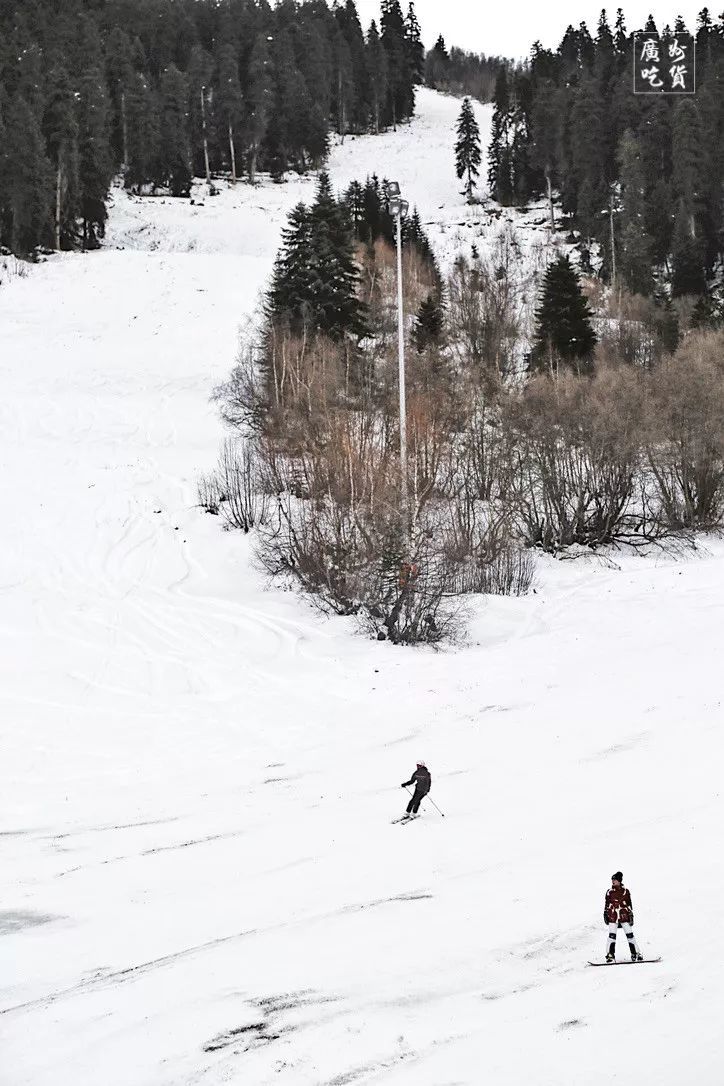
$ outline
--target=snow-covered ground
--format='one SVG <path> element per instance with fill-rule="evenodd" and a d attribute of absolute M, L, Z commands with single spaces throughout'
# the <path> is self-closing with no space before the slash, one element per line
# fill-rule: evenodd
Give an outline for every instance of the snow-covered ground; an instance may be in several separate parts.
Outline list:
<path fill-rule="evenodd" d="M 0 288 L 0 797 L 0 1081 L 6 1086 L 408 1085 L 717 1086 L 722 1076 L 722 744 L 721 664 L 724 621 L 724 546 L 715 542 L 683 561 L 665 555 L 541 564 L 536 595 L 481 604 L 472 621 L 470 646 L 455 652 L 406 651 L 356 637 L 345 620 L 322 620 L 292 594 L 268 588 L 251 564 L 250 543 L 195 508 L 195 477 L 213 464 L 222 432 L 207 396 L 233 364 L 237 330 L 265 282 L 288 207 L 313 191 L 313 180 L 223 193 L 203 206 L 116 197 L 107 250 L 52 260 Z M 372 170 L 397 177 L 443 244 L 465 241 L 480 210 L 465 208 L 452 168 L 452 127 L 460 103 L 424 92 L 412 127 L 377 139 L 347 140 L 331 158 L 335 186 Z M 607 971 L 584 967 L 603 953 L 603 893 L 618 866 L 632 887 L 639 940 L 662 963 Z M 435 809 L 409 825 L 390 825 L 406 798 L 399 785 L 422 756 L 432 769 Z"/>

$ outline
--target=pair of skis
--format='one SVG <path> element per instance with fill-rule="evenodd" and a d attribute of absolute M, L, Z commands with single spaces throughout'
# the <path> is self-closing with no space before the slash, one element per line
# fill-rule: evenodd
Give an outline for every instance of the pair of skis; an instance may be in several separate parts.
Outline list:
<path fill-rule="evenodd" d="M 405 824 L 420 817 L 419 814 L 406 814 L 401 817 L 394 820 L 393 819 L 391 824 Z"/>
<path fill-rule="evenodd" d="M 662 961 L 661 956 L 653 959 L 642 959 L 638 961 L 621 959 L 623 960 L 609 962 L 605 961 L 594 962 L 590 961 L 588 963 L 589 966 L 605 966 L 626 965 L 639 964 L 656 963 Z"/>

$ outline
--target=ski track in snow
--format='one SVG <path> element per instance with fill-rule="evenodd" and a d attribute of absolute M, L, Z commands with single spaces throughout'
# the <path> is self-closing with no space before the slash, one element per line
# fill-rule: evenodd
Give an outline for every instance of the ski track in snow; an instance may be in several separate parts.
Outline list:
<path fill-rule="evenodd" d="M 716 541 L 678 562 L 664 553 L 539 564 L 537 593 L 523 600 L 492 599 L 476 607 L 468 646 L 456 652 L 406 652 L 355 637 L 349 620 L 323 621 L 292 593 L 268 588 L 251 563 L 251 542 L 195 508 L 195 478 L 213 466 L 223 433 L 208 396 L 233 365 L 237 332 L 265 284 L 288 208 L 313 195 L 314 179 L 223 192 L 200 203 L 136 200 L 116 191 L 105 250 L 53 259 L 0 287 L 0 503 L 0 762 L 2 770 L 0 953 L 0 1076 L 4 1086 L 210 1086 L 230 1082 L 300 1086 L 478 1084 L 555 1086 L 714 1085 L 721 1081 L 719 923 L 721 892 L 721 647 L 724 624 L 724 547 Z M 465 207 L 451 165 L 456 100 L 421 91 L 418 119 L 396 134 L 347 140 L 332 153 L 330 169 L 336 188 L 372 172 L 396 178 L 421 213 L 444 264 L 462 247 L 492 244 L 497 227 L 485 207 Z M 584 963 L 603 952 L 602 895 L 617 866 L 632 885 L 641 947 L 664 958 L 642 970 L 590 971 Z M 432 767 L 435 802 L 404 834 L 390 824 L 407 802 L 399 784 L 421 755 Z M 535 249 L 535 208 L 522 241 Z"/>

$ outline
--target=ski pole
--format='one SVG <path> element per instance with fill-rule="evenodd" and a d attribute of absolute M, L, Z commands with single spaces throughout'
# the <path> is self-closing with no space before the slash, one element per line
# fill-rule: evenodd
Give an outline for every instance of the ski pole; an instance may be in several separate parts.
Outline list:
<path fill-rule="evenodd" d="M 444 814 L 435 803 L 428 794 L 423 798 L 428 798 L 432 804 L 441 816 L 442 817 L 444 818 L 446 816 Z"/>

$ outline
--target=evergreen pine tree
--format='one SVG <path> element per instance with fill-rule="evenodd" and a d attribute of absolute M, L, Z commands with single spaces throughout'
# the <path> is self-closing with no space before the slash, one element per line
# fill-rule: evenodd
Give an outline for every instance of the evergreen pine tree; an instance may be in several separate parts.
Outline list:
<path fill-rule="evenodd" d="M 419 85 L 424 82 L 425 70 L 425 52 L 421 36 L 421 29 L 416 16 L 414 3 L 410 0 L 405 23 L 405 33 L 410 67 L 413 83 Z"/>
<path fill-rule="evenodd" d="M 92 5 L 82 2 L 83 10 L 76 22 L 75 33 L 77 48 L 75 66 L 71 68 L 71 76 L 79 82 L 88 69 L 105 70 L 104 59 L 103 42 L 98 22 L 93 11 L 89 10 Z"/>
<path fill-rule="evenodd" d="M 367 39 L 367 68 L 369 75 L 369 81 L 372 119 L 375 133 L 379 133 L 383 121 L 384 111 L 388 96 L 388 72 L 387 55 L 380 38 L 375 21 L 370 24 Z"/>
<path fill-rule="evenodd" d="M 308 165 L 313 169 L 320 169 L 328 154 L 329 146 L 328 121 L 320 103 L 313 101 L 302 82 L 301 114 L 299 124 L 300 142 L 300 163 L 302 170 Z"/>
<path fill-rule="evenodd" d="M 667 294 L 656 298 L 657 306 L 657 312 L 656 331 L 664 351 L 672 355 L 679 345 L 680 333 L 678 315 L 672 304 L 670 297 Z"/>
<path fill-rule="evenodd" d="M 9 223 L 8 235 L 12 252 L 23 254 L 31 253 L 38 245 L 47 245 L 52 239 L 51 214 L 53 186 L 53 169 L 46 155 L 42 131 L 35 110 L 22 96 L 17 95 L 9 104 L 5 126 L 5 146 L 6 164 L 5 175 L 7 216 Z"/>
<path fill-rule="evenodd" d="M 717 330 L 724 327 L 724 298 L 713 296 L 707 293 L 702 295 L 698 300 L 692 311 L 691 320 L 691 329 Z"/>
<path fill-rule="evenodd" d="M 607 155 L 607 134 L 604 104 L 594 78 L 589 77 L 582 80 L 573 108 L 571 133 L 574 167 L 577 183 L 576 220 L 585 239 L 600 239 L 605 227 L 605 220 L 602 215 L 608 206 L 611 169 Z"/>
<path fill-rule="evenodd" d="M 533 195 L 541 191 L 542 178 L 534 166 L 531 134 L 532 128 L 533 88 L 529 75 L 524 72 L 517 72 L 514 77 L 514 105 L 511 117 L 511 133 L 510 158 L 514 200 L 518 204 L 523 204 Z"/>
<path fill-rule="evenodd" d="M 404 246 L 413 246 L 428 268 L 433 274 L 436 281 L 438 294 L 440 294 L 442 285 L 434 252 L 429 240 L 423 228 L 418 209 L 414 207 L 412 213 L 403 221 L 402 241 Z M 392 224 L 390 224 L 390 235 L 392 232 Z"/>
<path fill-rule="evenodd" d="M 211 92 L 212 88 L 213 66 L 213 59 L 206 50 L 196 45 L 191 52 L 186 77 L 188 92 L 188 124 L 192 172 L 194 176 L 204 176 L 209 184 L 211 180 L 211 164 L 210 147 L 216 144 L 215 135 L 212 128 Z"/>
<path fill-rule="evenodd" d="M 369 78 L 366 60 L 366 45 L 354 0 L 345 0 L 344 6 L 336 9 L 335 14 L 338 25 L 347 47 L 349 66 L 347 75 L 348 85 L 347 120 L 351 131 L 362 132 L 367 129 L 370 113 L 370 95 Z"/>
<path fill-rule="evenodd" d="M 32 110 L 36 123 L 40 123 L 43 109 L 43 58 L 41 49 L 37 41 L 25 36 L 28 32 L 19 20 L 16 41 L 23 42 L 15 47 L 19 50 L 16 54 L 14 79 L 11 84 L 15 91 L 16 95 L 23 99 L 27 106 Z"/>
<path fill-rule="evenodd" d="M 5 121 L 5 117 L 7 105 L 7 91 L 0 77 L 0 248 L 5 247 L 5 239 L 9 215 L 8 205 L 8 172 L 9 164 L 7 158 L 7 135 Z M 0 74 L 2 71 L 2 64 L 0 59 Z"/>
<path fill-rule="evenodd" d="M 455 147 L 456 165 L 456 172 L 459 179 L 466 178 L 465 185 L 465 192 L 468 202 L 472 201 L 473 190 L 476 186 L 481 160 L 480 132 L 478 127 L 470 98 L 466 97 L 463 102 L 457 125 L 457 139 Z"/>
<path fill-rule="evenodd" d="M 272 71 L 266 34 L 260 32 L 255 38 L 249 61 L 246 99 L 248 104 L 246 140 L 248 151 L 249 182 L 255 184 L 257 165 L 263 139 L 266 134 L 273 103 L 273 88 Z"/>
<path fill-rule="evenodd" d="M 651 242 L 653 264 L 658 265 L 666 264 L 670 254 L 676 206 L 672 194 L 671 180 L 672 162 L 672 141 L 670 111 L 662 97 L 656 97 L 647 110 L 644 124 L 640 124 L 636 132 L 640 149 L 646 196 L 644 212 L 645 231 Z"/>
<path fill-rule="evenodd" d="M 276 262 L 272 283 L 267 301 L 267 313 L 273 321 L 285 324 L 298 335 L 303 331 L 320 332 L 337 339 L 347 336 L 360 336 L 366 332 L 366 308 L 358 297 L 359 273 L 354 261 L 352 235 L 343 206 L 334 199 L 328 176 L 323 172 L 319 178 L 315 202 L 309 209 L 300 204 L 290 214 L 287 227 L 283 233 L 283 245 Z"/>
<path fill-rule="evenodd" d="M 435 88 L 443 88 L 447 87 L 450 64 L 450 58 L 444 39 L 441 34 L 427 55 L 425 63 L 425 79 L 428 86 Z"/>
<path fill-rule="evenodd" d="M 651 243 L 646 232 L 645 219 L 645 184 L 639 142 L 630 129 L 624 133 L 619 148 L 619 158 L 622 189 L 622 206 L 618 263 L 622 279 L 630 291 L 646 296 L 652 292 L 653 285 Z"/>
<path fill-rule="evenodd" d="M 272 175 L 277 180 L 291 166 L 303 171 L 307 165 L 307 152 L 316 162 L 326 153 L 326 133 L 320 130 L 320 116 L 313 103 L 302 75 L 297 67 L 290 35 L 286 30 L 277 35 L 274 45 L 274 109 L 270 114 L 265 143 Z"/>
<path fill-rule="evenodd" d="M 343 139 L 350 129 L 350 116 L 353 111 L 354 91 L 351 56 L 349 46 L 341 29 L 337 26 L 333 49 L 333 83 L 335 103 L 334 114 L 336 131 Z"/>
<path fill-rule="evenodd" d="M 395 128 L 398 122 L 411 116 L 414 110 L 414 89 L 404 22 L 399 0 L 381 0 L 381 40 L 387 56 L 388 82 L 388 95 L 385 121 Z"/>
<path fill-rule="evenodd" d="M 696 104 L 687 97 L 683 97 L 678 104 L 674 115 L 673 134 L 673 166 L 672 181 L 674 198 L 678 201 L 680 209 L 682 203 L 689 216 L 689 229 L 692 237 L 698 236 L 700 219 L 703 208 L 703 185 L 705 170 L 705 162 L 699 113 Z"/>
<path fill-rule="evenodd" d="M 75 242 L 79 195 L 78 163 L 78 124 L 76 114 L 76 100 L 67 70 L 60 63 L 51 70 L 48 77 L 43 125 L 46 151 L 53 167 L 54 181 L 53 219 L 54 223 L 54 247 L 58 251 L 63 247 L 72 248 Z"/>
<path fill-rule="evenodd" d="M 228 164 L 233 184 L 237 182 L 237 155 L 241 148 L 242 128 L 244 116 L 244 102 L 239 77 L 238 55 L 233 44 L 228 42 L 221 45 L 216 56 L 214 110 L 220 147 L 228 147 Z"/>
<path fill-rule="evenodd" d="M 559 61 L 562 85 L 574 86 L 578 82 L 580 75 L 579 36 L 577 31 L 569 23 L 557 51 L 557 57 Z"/>
<path fill-rule="evenodd" d="M 267 299 L 267 314 L 273 322 L 286 325 L 296 333 L 301 333 L 312 321 L 313 302 L 310 270 L 312 255 L 311 217 L 309 210 L 303 203 L 298 203 L 289 214 L 286 227 L 282 230 L 282 247 L 276 259 L 270 290 Z"/>
<path fill-rule="evenodd" d="M 557 156 L 559 117 L 559 98 L 557 90 L 551 79 L 545 78 L 538 83 L 536 96 L 532 114 L 531 134 L 532 144 L 532 160 L 537 169 L 542 173 L 545 181 L 549 207 L 549 215 L 551 230 L 555 228 L 553 197 L 553 188 L 556 181 L 555 172 Z"/>
<path fill-rule="evenodd" d="M 507 206 L 514 201 L 514 182 L 512 172 L 512 114 L 506 65 L 502 65 L 496 79 L 491 137 L 488 154 L 488 182 L 493 199 Z"/>
<path fill-rule="evenodd" d="M 717 324 L 717 315 L 712 302 L 712 298 L 707 294 L 703 294 L 698 299 L 692 310 L 690 324 L 692 329 L 705 329 L 710 330 L 716 328 Z"/>
<path fill-rule="evenodd" d="M 706 291 L 706 281 L 703 248 L 700 240 L 691 231 L 691 211 L 685 200 L 681 197 L 678 207 L 672 243 L 672 296 L 677 297 L 685 295 L 700 296 Z"/>
<path fill-rule="evenodd" d="M 367 235 L 365 240 L 372 241 L 379 237 L 383 237 L 389 244 L 393 244 L 395 230 L 392 218 L 389 214 L 383 203 L 379 180 L 375 174 L 371 178 L 367 178 L 363 193 L 364 220 L 367 228 Z"/>
<path fill-rule="evenodd" d="M 168 185 L 173 196 L 188 196 L 192 181 L 188 124 L 188 88 L 186 76 L 174 65 L 170 65 L 162 74 L 160 84 L 160 114 L 159 163 L 161 174 L 158 180 Z"/>
<path fill-rule="evenodd" d="M 83 248 L 96 248 L 105 231 L 107 216 L 106 202 L 112 174 L 108 104 L 105 79 L 100 68 L 89 68 L 81 79 L 78 98 L 79 114 L 79 159 L 80 213 L 83 225 Z"/>
<path fill-rule="evenodd" d="M 614 45 L 617 69 L 620 73 L 625 67 L 628 60 L 628 36 L 625 23 L 624 11 L 619 7 L 617 10 L 614 35 Z"/>
<path fill-rule="evenodd" d="M 589 372 L 592 365 L 592 355 L 596 340 L 591 321 L 591 312 L 581 289 L 578 277 L 567 256 L 561 256 L 550 265 L 546 271 L 536 314 L 536 325 L 533 361 L 538 368 L 556 372 L 560 362 L 581 372 Z"/>
<path fill-rule="evenodd" d="M 556 138 L 556 174 L 558 179 L 562 214 L 572 216 L 576 212 L 578 189 L 576 172 L 574 166 L 573 113 L 575 101 L 575 88 L 570 85 L 558 87 L 557 112 L 558 118 Z"/>
<path fill-rule="evenodd" d="M 601 92 L 606 94 L 610 81 L 613 77 L 616 65 L 616 55 L 614 38 L 609 26 L 606 12 L 603 8 L 599 17 L 595 46 L 595 70 Z"/>
<path fill-rule="evenodd" d="M 579 66 L 586 71 L 590 72 L 594 64 L 596 53 L 595 45 L 585 22 L 581 21 L 577 33 L 578 57 Z"/>
<path fill-rule="evenodd" d="M 299 32 L 295 39 L 295 52 L 298 65 L 304 79 L 308 91 L 318 112 L 322 116 L 326 131 L 332 111 L 332 54 L 328 34 L 332 34 L 336 24 L 330 15 L 328 32 L 326 26 L 320 27 L 318 19 L 310 20 L 304 19 Z"/>
<path fill-rule="evenodd" d="M 710 43 L 713 31 L 713 22 L 708 7 L 703 7 L 697 17 L 697 28 L 695 38 L 697 62 L 697 77 L 699 81 L 707 79 L 709 66 L 711 55 Z"/>
<path fill-rule="evenodd" d="M 310 264 L 310 286 L 314 300 L 315 324 L 318 329 L 335 338 L 345 335 L 362 336 L 367 330 L 366 307 L 358 296 L 359 272 L 354 260 L 352 237 L 342 206 L 334 199 L 327 173 L 322 173 L 319 178 L 315 203 L 311 206 L 310 221 L 312 236 L 312 258 Z"/>
<path fill-rule="evenodd" d="M 110 94 L 111 110 L 111 150 L 114 164 L 126 168 L 128 161 L 128 128 L 127 101 L 134 82 L 133 53 L 130 38 L 120 27 L 113 27 L 109 36 L 106 51 L 106 72 Z"/>
<path fill-rule="evenodd" d="M 413 331 L 413 341 L 418 353 L 422 353 L 428 347 L 439 343 L 441 339 L 444 325 L 444 316 L 439 299 L 435 294 L 430 294 L 421 304 L 418 311 Z"/>
<path fill-rule="evenodd" d="M 159 181 L 162 173 L 162 168 L 159 161 L 160 149 L 160 120 L 157 96 L 143 75 L 136 73 L 126 95 L 127 137 L 127 152 L 128 156 L 125 180 L 127 187 L 139 190 L 145 185 Z"/>
<path fill-rule="evenodd" d="M 343 204 L 348 221 L 354 238 L 365 243 L 370 240 L 368 228 L 365 218 L 364 189 L 361 183 L 357 181 L 353 181 L 344 193 Z"/>

